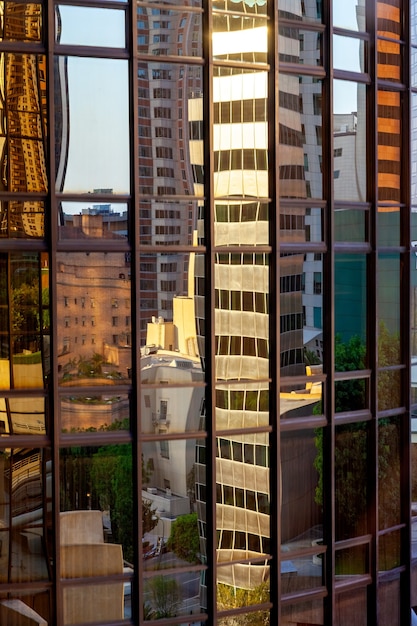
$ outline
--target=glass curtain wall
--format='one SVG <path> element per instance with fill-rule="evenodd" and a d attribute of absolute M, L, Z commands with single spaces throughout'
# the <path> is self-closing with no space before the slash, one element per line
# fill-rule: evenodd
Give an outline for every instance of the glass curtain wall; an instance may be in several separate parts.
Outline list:
<path fill-rule="evenodd" d="M 0 373 L 0 623 L 36 626 L 143 624 L 246 626 L 410 624 L 410 608 L 417 605 L 414 564 L 415 437 L 415 256 L 410 246 L 410 209 L 413 240 L 415 210 L 416 4 L 400 0 L 90 0 L 0 0 Z"/>

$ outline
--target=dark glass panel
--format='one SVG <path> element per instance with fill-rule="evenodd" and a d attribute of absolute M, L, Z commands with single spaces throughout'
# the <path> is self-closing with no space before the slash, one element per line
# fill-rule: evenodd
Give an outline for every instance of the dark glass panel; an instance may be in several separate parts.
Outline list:
<path fill-rule="evenodd" d="M 46 165 L 46 94 L 47 90 L 46 79 L 46 60 L 44 56 L 15 53 L 3 53 L 1 57 L 4 76 L 0 109 L 1 128 L 0 133 L 1 157 L 1 169 L 0 190 L 16 192 L 46 192 L 48 187 Z"/>
<path fill-rule="evenodd" d="M 67 202 L 59 203 L 58 213 L 59 233 L 59 239 L 82 240 L 96 238 L 108 241 L 114 244 L 124 240 L 128 237 L 129 225 L 129 221 L 128 208 L 126 204 L 112 203 L 105 203 L 96 201 L 91 203 Z"/>
<path fill-rule="evenodd" d="M 349 412 L 369 409 L 369 388 L 368 379 L 363 379 L 360 378 L 346 381 L 335 381 L 335 412 Z M 346 353 L 349 350 L 350 346 L 346 349 Z"/>
<path fill-rule="evenodd" d="M 42 41 L 43 27 L 43 19 L 42 4 L 34 2 L 22 3 L 9 0 L 5 0 L 1 3 L 2 7 L 2 16 L 0 32 L 0 40 L 7 41 L 14 41 L 39 43 Z"/>
<path fill-rule="evenodd" d="M 45 399 L 41 397 L 5 397 L 0 399 L 0 431 L 3 436 L 13 434 L 13 435 L 20 434 L 29 435 L 42 434 L 46 433 Z"/>
<path fill-rule="evenodd" d="M 337 587 L 336 590 L 334 620 L 334 626 L 349 626 L 353 624 L 356 626 L 368 626 L 368 610 L 367 587 L 361 587 L 350 591 L 346 591 L 342 593 L 337 593 Z M 340 580 L 342 585 L 345 581 L 343 576 Z"/>
<path fill-rule="evenodd" d="M 285 626 L 297 623 L 306 623 L 308 624 L 313 623 L 319 625 L 324 625 L 323 606 L 323 600 L 320 599 L 305 601 L 300 600 L 296 603 L 286 603 L 281 606 L 281 614 L 282 624 Z"/>
<path fill-rule="evenodd" d="M 279 140 L 280 144 L 279 161 L 280 196 L 284 198 L 322 198 L 322 81 L 314 77 L 299 75 L 280 74 L 279 81 Z"/>
<path fill-rule="evenodd" d="M 333 172 L 334 186 L 334 195 L 337 200 L 345 200 L 363 202 L 367 200 L 366 160 L 367 156 L 366 147 L 366 88 L 364 84 L 339 80 L 333 80 L 334 96 L 333 111 L 334 135 L 334 168 Z"/>
<path fill-rule="evenodd" d="M 402 380 L 403 371 L 398 371 L 382 370 L 382 369 L 378 371 L 378 411 L 382 411 L 400 407 L 402 402 L 401 400 Z M 388 339 L 388 343 L 387 347 L 391 343 L 391 339 Z M 396 344 L 393 340 L 391 344 Z"/>
<path fill-rule="evenodd" d="M 323 466 L 322 429 L 315 430 L 302 430 L 290 433 L 282 433 L 281 443 L 282 491 L 281 527 L 282 544 L 281 549 L 281 570 L 284 594 L 322 586 L 324 549 L 323 544 L 322 514 L 323 492 Z M 312 546 L 317 546 L 319 550 L 316 555 L 311 555 Z M 310 554 L 302 555 L 303 549 Z"/>
<path fill-rule="evenodd" d="M 335 449 L 335 519 L 336 541 L 366 534 L 368 529 L 367 512 L 367 485 L 368 465 L 367 456 L 368 442 L 367 423 L 342 425 L 336 428 Z"/>
<path fill-rule="evenodd" d="M 113 395 L 110 393 L 106 395 L 74 395 L 62 398 L 60 408 L 60 425 L 63 432 L 101 431 L 129 430 L 130 420 L 130 409 L 128 396 L 122 395 Z"/>
<path fill-rule="evenodd" d="M 56 104 L 55 125 L 56 191 L 79 193 L 128 193 L 130 189 L 128 88 L 128 62 L 124 60 L 57 56 L 55 60 Z M 111 89 L 106 88 L 109 84 L 113 85 Z"/>
<path fill-rule="evenodd" d="M 370 547 L 368 544 L 364 544 L 342 549 L 337 549 L 335 555 L 335 574 L 339 577 L 350 577 L 368 573 L 370 568 L 369 560 L 370 556 Z"/>
<path fill-rule="evenodd" d="M 91 253 L 59 253 L 56 260 L 58 271 L 57 277 L 59 378 L 61 385 L 70 387 L 76 385 L 82 380 L 92 386 L 101 385 L 128 384 L 131 370 L 131 308 L 130 255 L 123 252 L 93 252 Z"/>
<path fill-rule="evenodd" d="M 378 425 L 378 492 L 379 514 L 379 529 L 383 529 L 398 525 L 401 521 L 401 497 L 400 493 L 401 477 L 400 473 L 401 457 L 401 439 L 400 418 L 393 418 L 389 419 L 380 419 Z"/>
<path fill-rule="evenodd" d="M 21 593 L 15 592 L 8 595 L 8 599 L 3 598 L 0 602 L 0 620 L 2 624 L 20 624 L 29 623 L 38 626 L 48 626 L 51 622 L 51 610 L 52 602 L 49 591 L 34 591 Z"/>
<path fill-rule="evenodd" d="M 12 449 L 8 448 L 0 454 L 1 487 L 0 502 L 0 557 L 2 564 L 0 571 L 1 582 L 8 583 L 48 581 L 48 559 L 52 558 L 51 547 L 44 533 L 47 515 L 51 513 L 52 483 L 50 454 L 49 450 L 22 448 Z"/>
<path fill-rule="evenodd" d="M 335 259 L 335 327 L 336 333 L 335 344 L 335 365 L 336 371 L 348 371 L 360 369 L 364 369 L 366 365 L 366 332 L 367 310 L 366 298 L 367 294 L 367 276 L 366 272 L 367 260 L 365 255 L 336 254 Z"/>
<path fill-rule="evenodd" d="M 379 366 L 381 367 L 399 364 L 401 360 L 400 329 L 401 330 L 400 306 L 401 284 L 401 263 L 400 254 L 380 254 L 378 257 L 378 312 L 379 316 L 378 349 L 378 358 Z"/>
<path fill-rule="evenodd" d="M 297 63 L 309 65 L 321 66 L 323 62 L 322 51 L 322 34 L 318 32 L 300 29 L 294 26 L 290 26 L 279 24 L 279 61 L 282 63 Z"/>
<path fill-rule="evenodd" d="M 317 207 L 305 208 L 307 207 L 287 207 L 283 201 L 280 208 L 280 233 L 281 241 L 287 243 L 322 242 L 325 236 L 324 229 L 324 210 Z"/>
<path fill-rule="evenodd" d="M 72 45 L 116 47 L 121 48 L 125 47 L 126 43 L 125 38 L 126 29 L 125 24 L 125 12 L 121 10 L 95 8 L 91 7 L 72 6 L 58 5 L 56 9 L 56 28 L 55 39 L 58 43 Z"/>
<path fill-rule="evenodd" d="M 400 566 L 402 564 L 401 559 L 401 530 L 396 530 L 389 533 L 383 534 L 379 536 L 379 550 L 378 554 L 379 560 L 379 571 L 388 571 Z"/>
<path fill-rule="evenodd" d="M 45 231 L 45 206 L 43 201 L 32 201 L 28 202 L 18 201 L 0 201 L 0 238 L 40 238 L 44 237 Z"/>
<path fill-rule="evenodd" d="M 378 90 L 377 100 L 378 104 L 378 118 L 377 123 L 379 143 L 378 150 L 378 195 L 380 201 L 388 201 L 397 203 L 401 201 L 401 156 L 402 152 L 401 129 L 401 98 L 399 92 Z"/>
<path fill-rule="evenodd" d="M 335 241 L 360 243 L 368 240 L 368 225 L 369 215 L 367 210 L 354 209 L 336 208 L 334 214 L 334 231 Z"/>
<path fill-rule="evenodd" d="M 364 65 L 364 58 L 366 58 L 364 53 L 365 41 L 351 37 L 346 37 L 338 35 L 333 35 L 333 64 L 335 69 L 360 73 L 366 71 L 366 67 Z"/>
<path fill-rule="evenodd" d="M 395 574 L 391 574 L 385 580 L 385 577 L 381 576 L 378 582 L 378 602 L 380 613 L 378 620 L 382 626 L 390 626 L 401 623 L 401 586 L 403 583 L 402 579 L 405 575 L 397 573 Z M 412 614 L 415 613 L 412 609 Z"/>

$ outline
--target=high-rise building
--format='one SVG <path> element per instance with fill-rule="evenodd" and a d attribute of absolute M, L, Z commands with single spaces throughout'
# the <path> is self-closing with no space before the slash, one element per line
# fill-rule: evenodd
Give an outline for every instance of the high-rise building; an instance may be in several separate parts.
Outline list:
<path fill-rule="evenodd" d="M 417 278 L 416 246 L 417 0 L 183 0 L 0 0 L 0 624 L 10 626 L 121 625 L 276 626 L 403 626 L 417 623 Z"/>

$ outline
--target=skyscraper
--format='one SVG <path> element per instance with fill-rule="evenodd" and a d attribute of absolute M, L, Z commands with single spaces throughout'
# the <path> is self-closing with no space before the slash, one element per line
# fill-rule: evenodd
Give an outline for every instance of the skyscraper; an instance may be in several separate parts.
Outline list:
<path fill-rule="evenodd" d="M 187 624 L 220 626 L 411 625 L 417 607 L 415 542 L 417 529 L 416 290 L 415 224 L 417 3 L 413 0 L 94 0 L 90 2 L 4 0 L 0 2 L 0 177 L 0 624 L 43 625 Z"/>

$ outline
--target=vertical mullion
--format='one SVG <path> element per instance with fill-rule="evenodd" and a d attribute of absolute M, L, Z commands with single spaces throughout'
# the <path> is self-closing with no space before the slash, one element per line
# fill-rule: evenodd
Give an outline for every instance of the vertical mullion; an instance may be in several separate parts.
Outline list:
<path fill-rule="evenodd" d="M 205 318 L 205 372 L 206 394 L 206 473 L 206 517 L 207 595 L 207 605 L 208 623 L 215 626 L 217 622 L 217 601 L 216 596 L 217 580 L 216 557 L 216 430 L 215 401 L 216 390 L 215 357 L 214 276 L 215 266 L 214 236 L 213 161 L 213 64 L 212 41 L 213 24 L 211 0 L 203 0 L 203 31 L 206 35 L 203 39 L 203 122 L 206 133 L 204 139 L 205 202 L 204 211 L 204 235 L 206 248 L 204 265 L 205 269 L 205 300 L 204 304 Z"/>
<path fill-rule="evenodd" d="M 332 43 L 333 24 L 332 0 L 324 1 L 323 13 L 324 23 L 327 27 L 323 36 L 325 78 L 323 82 L 323 120 L 328 120 L 327 128 L 322 123 L 322 162 L 329 164 L 323 171 L 323 185 L 324 197 L 327 201 L 327 210 L 325 230 L 327 252 L 323 270 L 325 274 L 323 304 L 323 331 L 327 339 L 323 362 L 327 378 L 324 396 L 324 413 L 327 423 L 323 430 L 323 534 L 324 542 L 327 547 L 324 570 L 325 582 L 328 594 L 324 601 L 324 625 L 331 626 L 335 620 L 335 484 L 335 422 L 334 418 L 335 404 L 335 392 L 334 373 L 335 369 L 334 348 L 335 324 L 334 307 L 335 303 L 334 286 L 335 259 L 334 242 L 334 203 L 333 160 L 333 51 Z"/>
<path fill-rule="evenodd" d="M 280 279 L 279 216 L 280 205 L 279 200 L 279 101 L 278 10 L 279 0 L 271 4 L 269 15 L 270 22 L 268 48 L 269 73 L 268 80 L 269 91 L 268 98 L 269 169 L 268 173 L 270 205 L 269 216 L 269 239 L 271 248 L 269 268 L 270 294 L 276 297 L 270 297 L 269 324 L 270 366 L 270 422 L 271 428 L 270 445 L 270 546 L 272 559 L 270 565 L 270 597 L 272 604 L 270 619 L 271 624 L 278 624 L 280 619 L 280 601 L 282 593 L 280 570 L 281 514 L 281 500 L 280 425 L 280 321 Z"/>
<path fill-rule="evenodd" d="M 49 149 L 48 168 L 49 180 L 45 216 L 48 222 L 50 283 L 51 337 L 51 376 L 50 391 L 53 395 L 46 400 L 50 402 L 50 412 L 51 418 L 49 422 L 51 433 L 52 455 L 52 508 L 54 549 L 53 558 L 54 566 L 52 574 L 55 591 L 55 604 L 52 608 L 55 613 L 56 622 L 58 626 L 63 623 L 63 591 L 60 582 L 60 510 L 60 504 L 59 448 L 60 434 L 59 425 L 60 405 L 58 389 L 58 379 L 56 375 L 58 371 L 58 348 L 57 281 L 56 256 L 58 237 L 57 203 L 55 193 L 55 129 L 54 125 L 55 113 L 55 86 L 54 82 L 55 64 L 54 52 L 55 44 L 55 3 L 51 1 L 42 5 L 47 13 L 45 22 L 46 28 L 46 46 L 48 83 L 47 87 L 48 99 L 48 115 Z"/>

